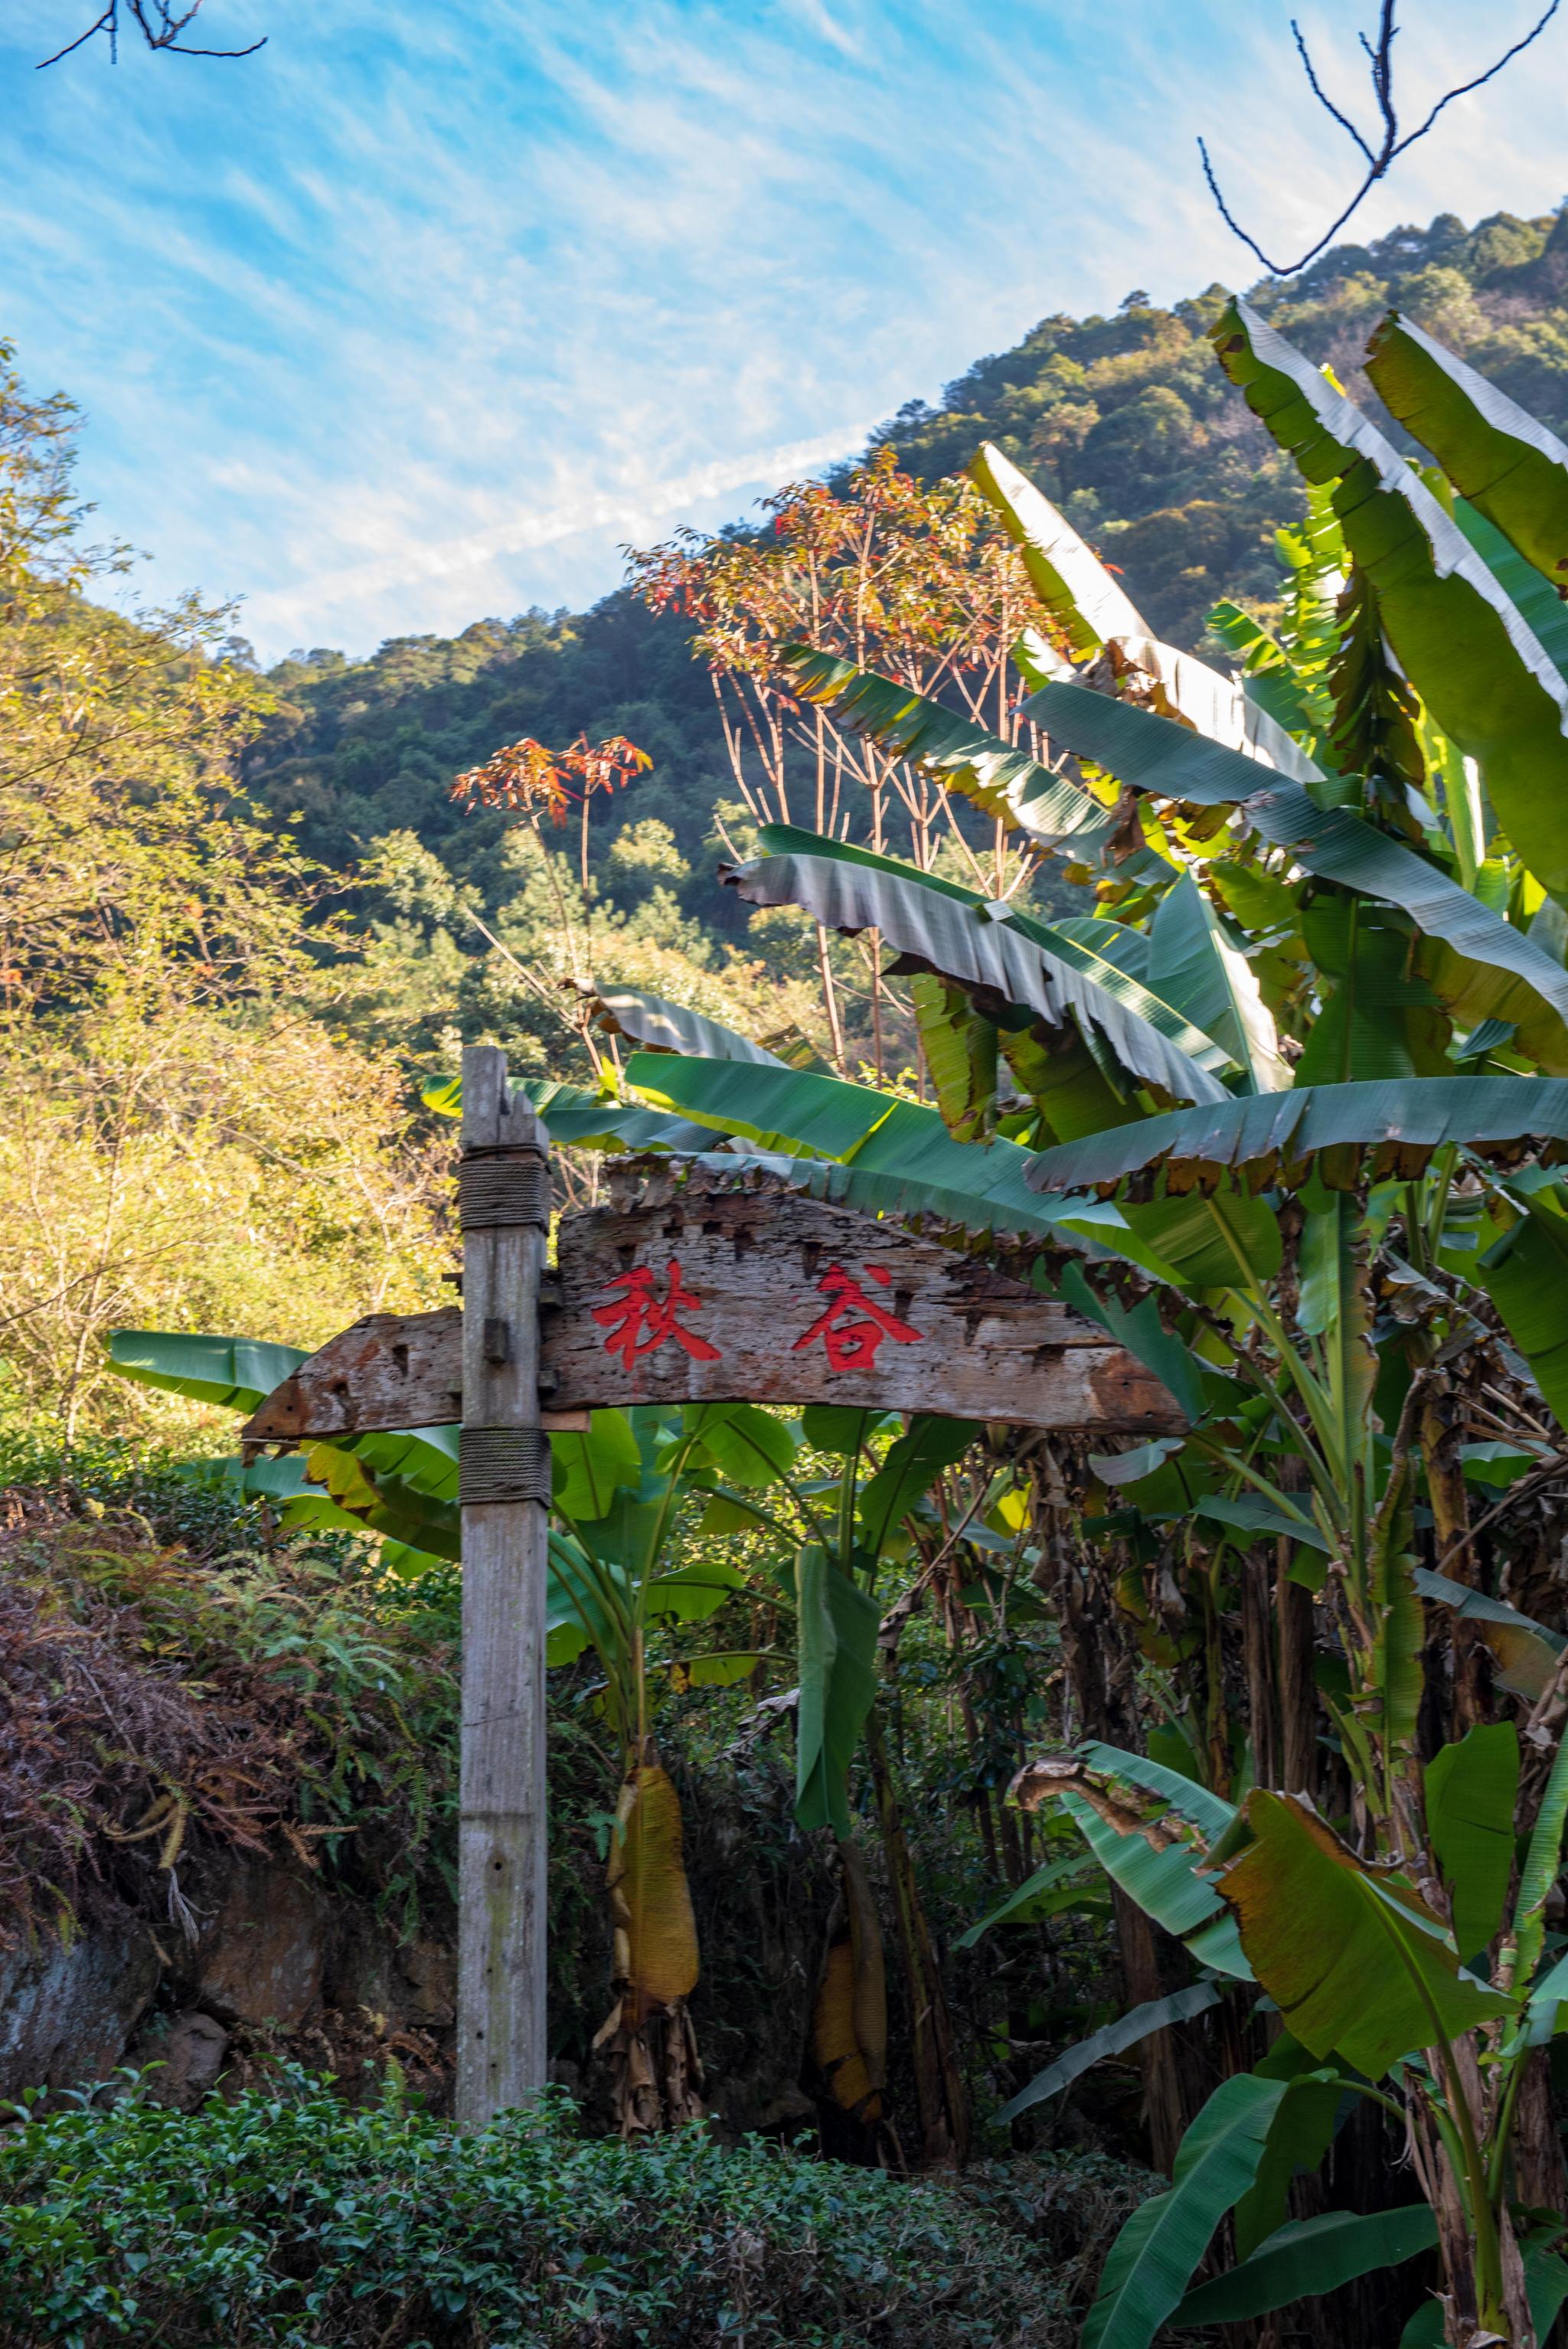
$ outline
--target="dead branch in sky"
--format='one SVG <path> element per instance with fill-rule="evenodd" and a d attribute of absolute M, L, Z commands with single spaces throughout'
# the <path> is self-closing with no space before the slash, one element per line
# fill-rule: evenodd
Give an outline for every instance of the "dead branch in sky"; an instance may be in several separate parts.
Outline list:
<path fill-rule="evenodd" d="M 101 34 L 107 36 L 112 62 L 117 62 L 123 12 L 141 33 L 149 48 L 176 54 L 219 58 L 234 58 L 253 55 L 266 44 L 266 36 L 240 48 L 210 48 L 185 45 L 180 37 L 199 15 L 203 0 L 192 0 L 182 8 L 168 0 L 108 0 L 100 16 L 77 36 L 50 57 L 39 62 L 38 70 L 57 63 Z"/>
<path fill-rule="evenodd" d="M 1381 127 L 1376 146 L 1327 95 L 1319 79 L 1298 22 L 1291 19 L 1291 30 L 1313 95 L 1359 150 L 1367 168 L 1359 187 L 1323 235 L 1298 260 L 1284 265 L 1274 261 L 1234 217 L 1222 196 L 1204 140 L 1198 140 L 1207 182 L 1223 221 L 1274 276 L 1295 274 L 1325 250 L 1377 182 L 1386 177 L 1396 160 L 1432 129 L 1441 112 L 1456 99 L 1484 86 L 1540 36 L 1558 12 L 1562 0 L 1552 0 L 1533 26 L 1485 70 L 1443 94 L 1416 128 L 1400 137 L 1394 92 L 1394 44 L 1398 29 L 1396 20 L 1397 0 L 1382 0 L 1376 45 L 1363 33 L 1357 37 L 1369 63 L 1372 88 Z"/>

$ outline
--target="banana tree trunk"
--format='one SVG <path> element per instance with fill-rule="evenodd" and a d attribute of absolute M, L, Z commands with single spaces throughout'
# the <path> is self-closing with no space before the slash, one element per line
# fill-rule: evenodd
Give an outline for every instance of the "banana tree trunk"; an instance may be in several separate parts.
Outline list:
<path fill-rule="evenodd" d="M 929 2165 L 964 2163 L 971 2142 L 968 2098 L 956 2057 L 950 2013 L 916 1883 L 879 1715 L 874 1706 L 867 1720 L 864 1735 L 872 1770 L 912 2028 L 912 2047 L 923 2159 Z"/>

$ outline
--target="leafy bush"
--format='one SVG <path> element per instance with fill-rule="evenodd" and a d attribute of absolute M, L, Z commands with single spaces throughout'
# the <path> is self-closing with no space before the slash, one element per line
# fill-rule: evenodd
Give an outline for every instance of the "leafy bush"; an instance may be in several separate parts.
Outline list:
<path fill-rule="evenodd" d="M 900 2344 L 900 2349 L 1054 2349 L 1073 2338 L 1077 2274 L 1029 2249 L 1031 2235 L 1060 2257 L 1045 2213 L 1087 2245 L 1091 2275 L 1109 2230 L 1139 2195 L 1138 2185 L 1099 2159 L 1009 2165 L 1006 2182 L 914 2180 L 815 2162 L 752 2138 L 729 2150 L 700 2128 L 636 2146 L 580 2138 L 563 2098 L 469 2137 L 396 2101 L 352 2113 L 320 2082 L 296 2074 L 286 2095 L 247 2093 L 190 2118 L 155 2108 L 133 2092 L 106 2109 L 21 2117 L 0 2138 L 0 2334 L 12 2349 L 106 2349 L 110 2343 L 209 2349 L 216 2343 L 343 2349 L 530 2349 L 796 2344 Z"/>

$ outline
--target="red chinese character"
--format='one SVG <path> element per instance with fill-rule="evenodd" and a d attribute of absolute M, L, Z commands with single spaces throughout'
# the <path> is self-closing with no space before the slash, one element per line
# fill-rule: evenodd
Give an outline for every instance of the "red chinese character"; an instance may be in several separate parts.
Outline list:
<path fill-rule="evenodd" d="M 655 1275 L 651 1268 L 636 1267 L 606 1285 L 614 1301 L 593 1309 L 593 1318 L 609 1330 L 603 1350 L 618 1353 L 628 1371 L 637 1359 L 653 1353 L 671 1339 L 694 1361 L 709 1361 L 720 1360 L 720 1350 L 680 1324 L 681 1312 L 701 1309 L 701 1297 L 683 1288 L 679 1262 L 672 1259 L 667 1268 L 665 1293 L 662 1300 L 655 1292 Z"/>
<path fill-rule="evenodd" d="M 800 1350 L 820 1337 L 833 1371 L 872 1369 L 878 1347 L 886 1337 L 901 1343 L 918 1342 L 923 1335 L 880 1306 L 840 1265 L 832 1264 L 817 1286 L 832 1301 L 816 1321 L 794 1343 L 792 1350 Z M 865 1267 L 866 1278 L 886 1287 L 891 1276 L 878 1266 Z"/>

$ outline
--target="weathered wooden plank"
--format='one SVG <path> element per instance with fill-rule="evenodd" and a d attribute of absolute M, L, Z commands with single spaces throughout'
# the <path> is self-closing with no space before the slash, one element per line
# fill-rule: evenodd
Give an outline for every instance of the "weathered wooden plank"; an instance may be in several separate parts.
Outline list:
<path fill-rule="evenodd" d="M 371 1314 L 329 1341 L 269 1395 L 242 1431 L 248 1442 L 276 1443 L 331 1438 L 372 1431 L 450 1425 L 462 1415 L 462 1313 L 453 1306 L 417 1315 Z M 545 1432 L 583 1430 L 588 1423 L 585 1411 L 541 1411 L 539 1423 Z"/>
<path fill-rule="evenodd" d="M 583 1410 L 639 1401 L 838 1402 L 859 1407 L 914 1410 L 1099 1434 L 1177 1430 L 1183 1423 L 1174 1402 L 1144 1368 L 1091 1322 L 966 1256 L 845 1210 L 779 1190 L 686 1189 L 663 1202 L 570 1216 L 559 1226 L 558 1273 L 546 1286 L 541 1376 L 552 1408 L 543 1424 L 580 1424 Z M 453 1308 L 417 1317 L 373 1316 L 329 1343 L 262 1406 L 246 1435 L 273 1441 L 452 1421 L 461 1406 L 461 1314 Z"/>
<path fill-rule="evenodd" d="M 1174 1401 L 1140 1364 L 1086 1319 L 966 1255 L 817 1200 L 770 1189 L 672 1189 L 665 1204 L 594 1209 L 562 1222 L 556 1278 L 546 1301 L 542 1358 L 555 1407 L 744 1399 L 777 1403 L 832 1402 L 1103 1433 L 1180 1429 L 1185 1423 Z"/>
<path fill-rule="evenodd" d="M 495 1047 L 468 1047 L 463 1053 L 463 1154 L 459 1186 L 464 1237 L 460 1472 L 462 1583 L 458 2025 L 454 2113 L 460 2127 L 478 2127 L 541 2090 L 546 2080 L 545 1602 L 549 1445 L 539 1431 L 539 1291 L 546 1250 L 548 1138 L 525 1096 L 509 1092 L 504 1055 Z"/>

